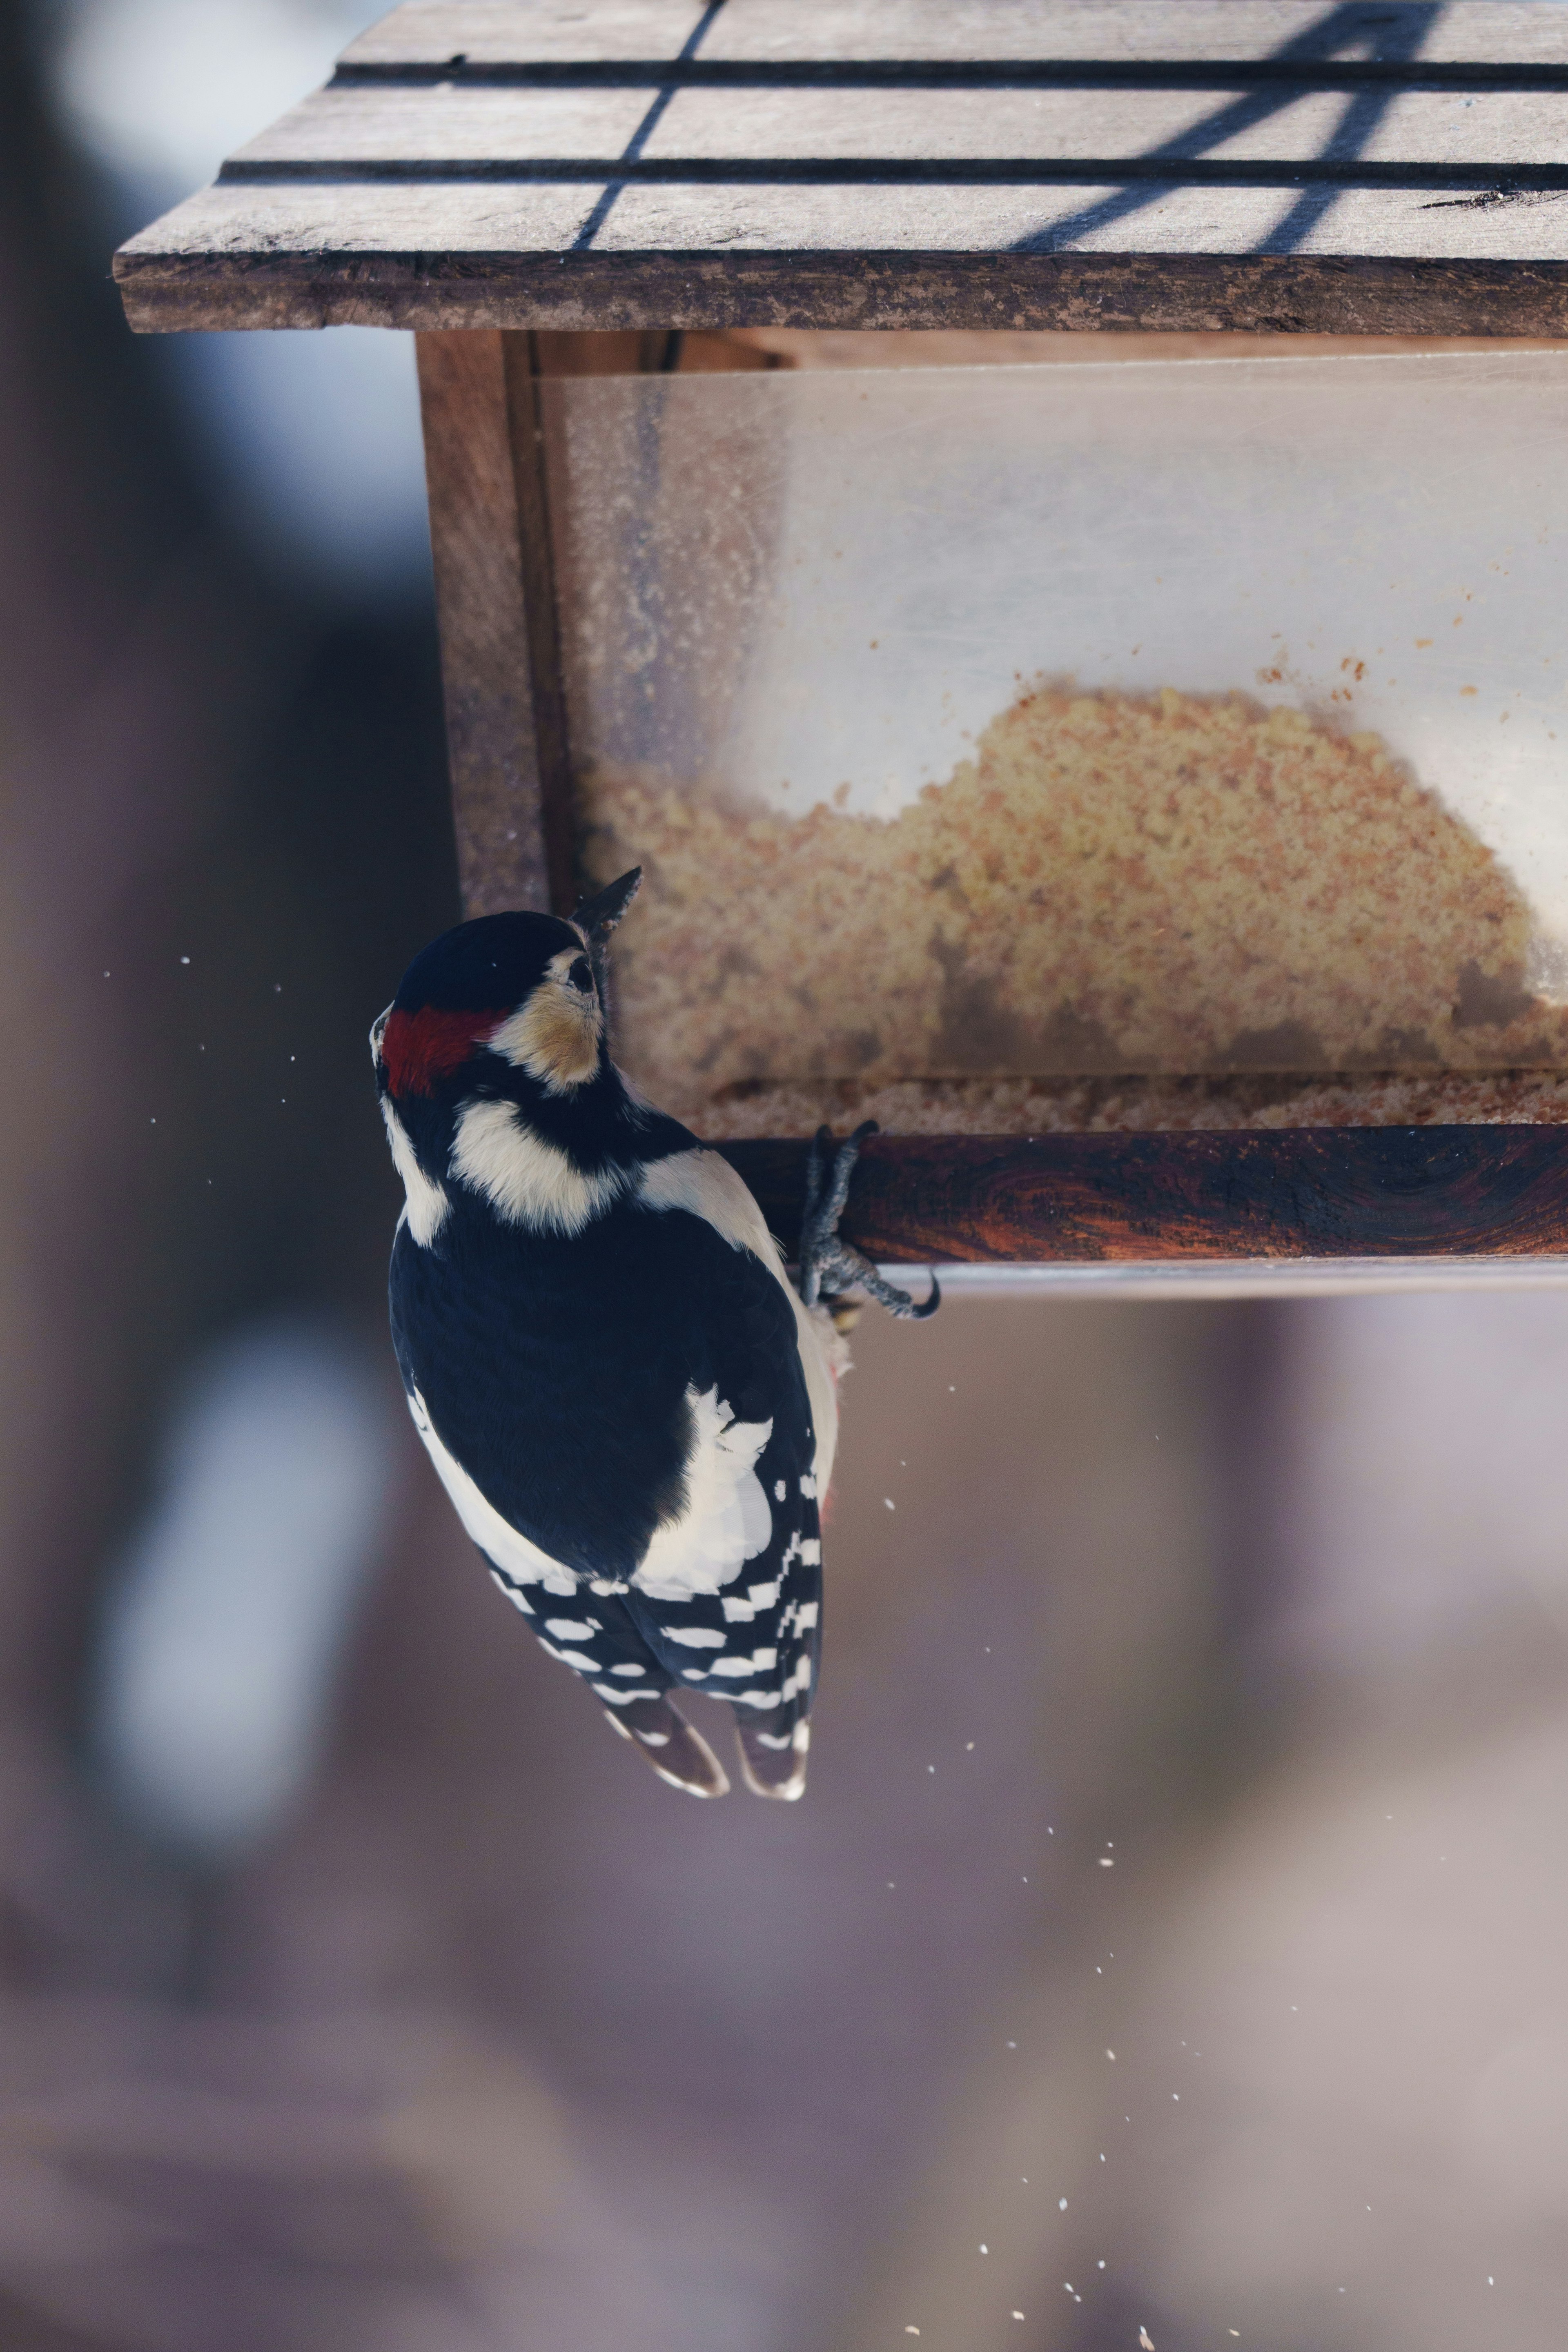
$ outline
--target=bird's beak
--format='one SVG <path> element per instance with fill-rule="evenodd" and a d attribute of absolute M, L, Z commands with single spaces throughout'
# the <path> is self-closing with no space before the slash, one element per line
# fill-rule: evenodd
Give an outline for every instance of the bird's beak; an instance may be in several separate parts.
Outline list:
<path fill-rule="evenodd" d="M 635 866 L 594 897 L 580 901 L 571 919 L 584 938 L 602 1003 L 607 997 L 607 943 L 612 933 L 626 915 L 642 882 L 642 867 Z"/>
<path fill-rule="evenodd" d="M 571 919 L 592 945 L 607 939 L 624 918 L 642 882 L 642 867 L 635 866 L 596 895 L 580 901 Z"/>

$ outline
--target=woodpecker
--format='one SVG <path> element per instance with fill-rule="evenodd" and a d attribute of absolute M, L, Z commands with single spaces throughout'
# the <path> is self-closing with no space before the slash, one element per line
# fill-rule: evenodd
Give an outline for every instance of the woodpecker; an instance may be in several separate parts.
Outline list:
<path fill-rule="evenodd" d="M 837 1225 L 865 1126 L 836 1150 L 825 1128 L 810 1152 L 801 1249 L 804 1297 L 792 1286 L 756 1200 L 723 1158 L 636 1093 L 610 1059 L 606 1029 L 607 943 L 642 878 L 637 868 L 563 919 L 531 911 L 490 915 L 457 926 L 416 957 L 370 1035 L 381 1108 L 405 1197 L 393 1247 L 389 1299 L 394 1345 L 414 1422 L 463 1526 L 546 1650 L 575 1673 L 665 1781 L 704 1798 L 727 1792 L 724 1769 L 673 1699 L 684 1688 L 731 1703 L 745 1783 L 760 1796 L 789 1800 L 803 1793 L 821 1635 L 821 1518 L 837 1435 L 834 1325 L 820 1300 L 824 1286 L 859 1281 L 900 1316 L 929 1315 L 939 1293 L 919 1307 L 837 1239 Z"/>

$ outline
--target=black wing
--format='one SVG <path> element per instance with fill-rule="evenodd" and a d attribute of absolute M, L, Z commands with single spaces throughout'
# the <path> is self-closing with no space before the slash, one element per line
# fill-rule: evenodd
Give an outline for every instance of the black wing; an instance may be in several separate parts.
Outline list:
<path fill-rule="evenodd" d="M 621 1206 L 571 1240 L 535 1235 L 458 1213 L 428 1249 L 401 1233 L 392 1264 L 393 1332 L 405 1383 L 435 1439 L 500 1524 L 488 1531 L 447 1476 L 466 1524 L 540 1635 L 649 1747 L 656 1705 L 675 1684 L 728 1699 L 735 1708 L 751 1777 L 773 1793 L 797 1792 L 820 1639 L 821 1566 L 816 1446 L 793 1307 L 777 1274 L 695 1214 Z"/>

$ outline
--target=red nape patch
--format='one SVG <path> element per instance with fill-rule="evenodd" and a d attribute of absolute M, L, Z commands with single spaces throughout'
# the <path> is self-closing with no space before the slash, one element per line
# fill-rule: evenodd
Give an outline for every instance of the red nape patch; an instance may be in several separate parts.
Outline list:
<path fill-rule="evenodd" d="M 507 1008 L 476 1012 L 426 1009 L 414 1013 L 394 1011 L 387 1021 L 380 1049 L 389 1088 L 395 1096 L 429 1095 L 440 1076 L 460 1066 L 468 1057 L 476 1043 L 506 1018 Z"/>

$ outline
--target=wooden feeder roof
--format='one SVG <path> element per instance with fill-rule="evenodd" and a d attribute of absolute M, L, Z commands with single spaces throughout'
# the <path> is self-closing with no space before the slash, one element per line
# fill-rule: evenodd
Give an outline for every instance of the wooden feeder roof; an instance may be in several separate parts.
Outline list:
<path fill-rule="evenodd" d="M 1559 0 L 1334 5 L 1315 0 L 409 0 L 348 48 L 331 83 L 227 161 L 216 183 L 131 241 L 115 260 L 131 322 L 141 331 L 365 323 L 405 328 L 1229 328 L 1513 335 L 1568 333 L 1568 6 Z"/>

